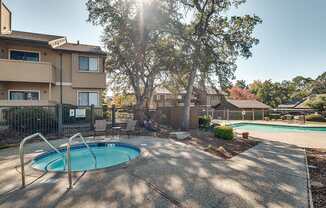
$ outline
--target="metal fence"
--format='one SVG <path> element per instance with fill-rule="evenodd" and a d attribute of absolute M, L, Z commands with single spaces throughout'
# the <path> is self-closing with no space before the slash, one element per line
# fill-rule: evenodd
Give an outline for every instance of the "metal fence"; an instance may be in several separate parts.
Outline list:
<path fill-rule="evenodd" d="M 71 105 L 58 105 L 56 106 L 30 106 L 32 107 L 20 106 L 10 107 L 4 106 L 0 107 L 0 145 L 3 144 L 19 143 L 21 139 L 28 135 L 40 132 L 45 136 L 51 138 L 55 138 L 65 136 L 67 137 L 79 132 L 85 133 L 92 133 L 93 131 L 95 120 L 107 120 L 108 124 L 112 126 L 127 122 L 129 120 L 134 119 L 134 110 L 131 108 L 116 108 L 113 106 L 112 108 L 104 109 L 102 107 L 88 106 L 79 107 Z"/>
<path fill-rule="evenodd" d="M 25 107 L 27 106 L 21 107 L 17 106 L 13 107 L 6 107 L 2 106 L 0 109 L 0 144 L 16 143 L 20 139 L 26 136 L 37 132 L 41 132 L 49 137 L 57 136 L 58 131 L 58 112 L 56 106 L 51 106 Z"/>

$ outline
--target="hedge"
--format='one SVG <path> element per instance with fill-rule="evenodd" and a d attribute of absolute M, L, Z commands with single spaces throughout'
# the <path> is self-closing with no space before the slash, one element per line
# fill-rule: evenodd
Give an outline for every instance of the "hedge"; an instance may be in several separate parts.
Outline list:
<path fill-rule="evenodd" d="M 209 128 L 211 123 L 211 117 L 209 116 L 201 116 L 201 118 L 200 116 L 198 120 L 199 124 L 199 127 L 202 128 Z"/>
<path fill-rule="evenodd" d="M 326 122 L 326 120 L 322 115 L 318 114 L 312 114 L 308 115 L 304 118 L 306 118 L 306 121 L 321 122 Z"/>
<path fill-rule="evenodd" d="M 218 126 L 220 127 L 216 127 L 214 130 L 215 137 L 227 140 L 232 140 L 234 137 L 233 128 L 228 126 Z"/>
<path fill-rule="evenodd" d="M 10 129 L 12 129 L 18 132 L 31 133 L 33 133 L 40 132 L 44 134 L 48 133 L 52 133 L 56 132 L 58 127 L 55 112 L 45 109 L 37 107 L 33 107 L 29 108 L 14 108 L 9 110 L 6 116 L 6 119 L 8 123 Z"/>

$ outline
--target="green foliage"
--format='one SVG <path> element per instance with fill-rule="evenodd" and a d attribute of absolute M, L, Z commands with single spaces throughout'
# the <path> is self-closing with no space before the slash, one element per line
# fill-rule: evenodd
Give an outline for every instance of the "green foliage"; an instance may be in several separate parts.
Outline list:
<path fill-rule="evenodd" d="M 211 117 L 206 115 L 204 116 L 202 116 L 198 118 L 199 126 L 201 128 L 208 129 L 210 127 L 211 123 Z"/>
<path fill-rule="evenodd" d="M 272 119 L 277 120 L 282 118 L 283 117 L 279 114 L 269 114 L 268 118 L 269 117 L 272 121 Z"/>
<path fill-rule="evenodd" d="M 245 80 L 237 80 L 235 86 L 236 87 L 243 89 L 246 89 L 248 87 Z"/>
<path fill-rule="evenodd" d="M 326 93 L 326 72 L 321 75 L 315 80 L 306 77 L 298 76 L 289 81 L 285 80 L 281 82 L 272 82 L 271 80 L 261 81 L 255 81 L 249 85 L 249 89 L 251 93 L 255 94 L 259 100 L 275 108 L 279 105 L 282 104 L 296 103 L 313 94 L 319 94 Z M 316 109 L 321 109 L 322 105 L 319 104 Z"/>
<path fill-rule="evenodd" d="M 215 137 L 227 140 L 232 140 L 234 137 L 233 128 L 228 126 L 218 126 L 220 127 L 216 127 L 214 130 Z"/>
<path fill-rule="evenodd" d="M 44 134 L 49 133 L 55 133 L 57 130 L 57 121 L 55 111 L 50 110 L 37 107 L 30 107 L 32 108 L 27 107 L 29 108 L 13 108 L 9 110 L 7 115 L 6 117 L 7 123 L 8 121 L 9 128 L 20 132 L 29 133 L 35 133 L 39 132 Z"/>
<path fill-rule="evenodd" d="M 310 114 L 312 115 L 308 115 L 304 118 L 306 118 L 306 121 L 321 122 L 326 122 L 326 120 L 322 115 L 318 114 Z"/>
<path fill-rule="evenodd" d="M 315 96 L 309 99 L 306 104 L 310 107 L 314 109 L 316 109 L 320 111 L 321 112 L 326 111 L 326 94 L 324 95 Z"/>

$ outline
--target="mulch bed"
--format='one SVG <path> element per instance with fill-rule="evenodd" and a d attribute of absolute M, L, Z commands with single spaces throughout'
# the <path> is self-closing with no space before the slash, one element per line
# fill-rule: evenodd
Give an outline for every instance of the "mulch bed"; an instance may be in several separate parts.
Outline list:
<path fill-rule="evenodd" d="M 216 155 L 225 159 L 229 159 L 253 147 L 259 143 L 260 142 L 250 139 L 246 139 L 238 138 L 238 137 L 232 140 L 226 140 L 220 139 L 215 137 L 213 133 L 208 131 L 194 130 L 195 131 L 191 131 L 192 137 L 193 138 L 189 139 L 181 141 L 181 142 L 192 145 L 198 148 L 206 151 L 212 154 Z"/>
<path fill-rule="evenodd" d="M 318 208 L 325 208 L 326 206 L 326 149 L 306 149 L 307 157 L 308 161 L 310 178 L 311 182 L 311 187 L 313 202 L 315 207 Z"/>

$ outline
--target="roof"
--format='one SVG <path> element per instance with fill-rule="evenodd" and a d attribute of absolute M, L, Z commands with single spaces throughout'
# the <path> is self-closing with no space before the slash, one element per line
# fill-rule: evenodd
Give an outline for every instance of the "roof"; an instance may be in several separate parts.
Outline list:
<path fill-rule="evenodd" d="M 235 106 L 239 108 L 248 109 L 267 109 L 271 108 L 271 107 L 263 103 L 256 100 L 235 100 L 227 99 L 227 103 L 228 102 Z"/>
<path fill-rule="evenodd" d="M 59 46 L 54 49 L 57 50 L 71 51 L 82 52 L 89 53 L 104 54 L 102 55 L 106 54 L 102 51 L 101 47 L 97 46 L 81 44 L 67 43 L 64 44 Z"/>
<path fill-rule="evenodd" d="M 17 31 L 13 30 L 11 33 L 7 34 L 0 34 L 0 38 L 18 40 L 34 41 L 47 43 L 51 41 L 63 38 L 65 38 L 64 36 L 50 35 L 46 34 L 36 33 L 27 32 Z"/>
<path fill-rule="evenodd" d="M 7 34 L 0 34 L 0 39 L 14 40 L 21 41 L 28 41 L 35 42 L 43 44 L 50 45 L 50 42 L 56 40 L 65 39 L 65 37 L 63 36 L 52 35 L 46 34 L 36 33 L 17 31 L 12 31 L 11 33 Z M 67 43 L 65 43 L 61 45 L 53 48 L 55 50 L 70 51 L 75 52 L 83 52 L 88 53 L 101 54 L 105 55 L 106 54 L 102 51 L 101 47 L 97 46 L 81 44 Z"/>
<path fill-rule="evenodd" d="M 303 102 L 302 102 L 295 106 L 295 109 L 311 109 L 311 108 L 308 104 L 308 103 L 312 98 L 321 97 L 326 97 L 326 94 L 315 94 L 317 95 L 312 95 L 304 99 Z"/>

